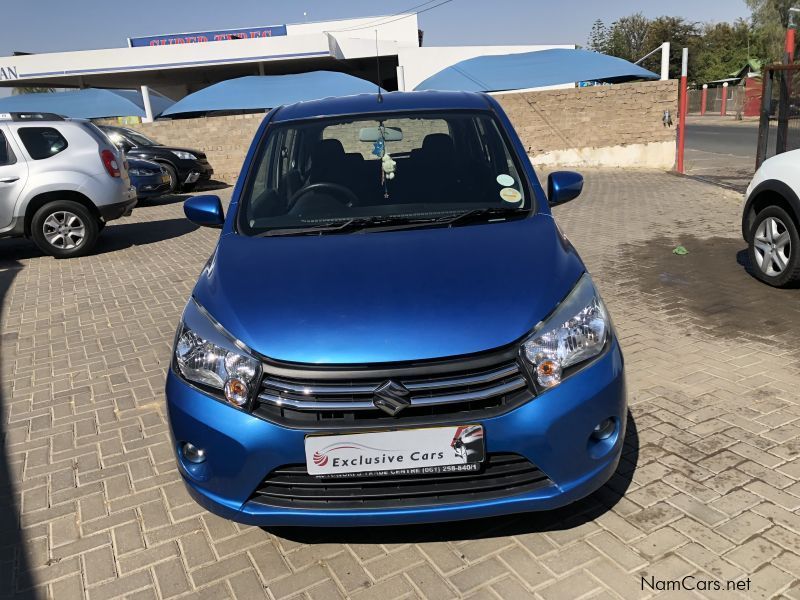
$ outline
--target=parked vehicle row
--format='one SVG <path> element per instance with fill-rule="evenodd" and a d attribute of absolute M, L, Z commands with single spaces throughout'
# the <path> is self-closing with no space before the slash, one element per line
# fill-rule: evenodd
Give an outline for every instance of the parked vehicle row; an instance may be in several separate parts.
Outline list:
<path fill-rule="evenodd" d="M 101 126 L 101 128 L 118 147 L 122 149 L 129 159 L 133 158 L 155 162 L 161 165 L 169 177 L 169 191 L 175 193 L 182 192 L 189 193 L 194 190 L 198 182 L 209 180 L 214 171 L 209 163 L 205 153 L 194 149 L 166 146 L 130 128 L 111 126 Z"/>
<path fill-rule="evenodd" d="M 82 255 L 90 251 L 106 223 L 131 213 L 137 202 L 136 191 L 131 184 L 126 164 L 118 150 L 101 130 L 88 121 L 66 119 L 56 115 L 42 114 L 0 113 L 0 237 L 29 237 L 45 253 L 60 258 Z"/>
<path fill-rule="evenodd" d="M 48 113 L 0 113 L 0 238 L 25 237 L 32 239 L 42 252 L 60 258 L 84 255 L 93 249 L 100 232 L 107 222 L 130 214 L 138 200 L 152 198 L 168 193 L 193 190 L 198 181 L 210 179 L 213 170 L 202 152 L 163 146 L 128 128 L 99 127 L 87 120 L 71 119 Z"/>

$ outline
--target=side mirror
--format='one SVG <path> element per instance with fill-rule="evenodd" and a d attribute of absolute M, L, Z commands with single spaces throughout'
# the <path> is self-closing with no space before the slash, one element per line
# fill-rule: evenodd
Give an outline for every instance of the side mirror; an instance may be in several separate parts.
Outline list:
<path fill-rule="evenodd" d="M 583 177 L 579 173 L 568 171 L 559 171 L 551 173 L 548 177 L 548 181 L 547 185 L 548 191 L 548 200 L 551 205 L 555 205 L 567 202 L 575 198 L 581 194 L 584 181 Z"/>
<path fill-rule="evenodd" d="M 184 211 L 187 218 L 192 222 L 200 226 L 215 228 L 221 228 L 224 223 L 224 214 L 221 202 L 219 197 L 215 195 L 201 195 L 191 197 L 184 202 Z"/>

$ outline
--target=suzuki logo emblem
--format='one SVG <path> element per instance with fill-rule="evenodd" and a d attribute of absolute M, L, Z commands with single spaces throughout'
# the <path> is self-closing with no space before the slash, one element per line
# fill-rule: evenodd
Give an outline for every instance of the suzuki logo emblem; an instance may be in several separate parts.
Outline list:
<path fill-rule="evenodd" d="M 391 380 L 388 380 L 375 389 L 373 401 L 374 406 L 382 410 L 390 416 L 395 416 L 402 410 L 411 405 L 410 395 L 409 390 L 401 384 Z"/>

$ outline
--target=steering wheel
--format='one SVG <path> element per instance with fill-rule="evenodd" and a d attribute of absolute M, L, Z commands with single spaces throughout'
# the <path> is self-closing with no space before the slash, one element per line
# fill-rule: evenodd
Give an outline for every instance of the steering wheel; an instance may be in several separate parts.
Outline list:
<path fill-rule="evenodd" d="M 326 189 L 332 192 L 336 195 L 347 197 L 348 202 L 344 203 L 347 207 L 352 207 L 359 202 L 358 197 L 348 188 L 339 184 L 327 182 L 321 182 L 307 185 L 300 189 L 292 195 L 287 204 L 287 212 L 291 212 L 301 197 L 317 190 Z"/>

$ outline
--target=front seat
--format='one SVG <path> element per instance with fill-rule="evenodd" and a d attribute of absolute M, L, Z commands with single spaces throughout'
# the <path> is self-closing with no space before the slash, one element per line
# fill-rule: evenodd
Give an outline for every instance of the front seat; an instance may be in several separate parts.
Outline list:
<path fill-rule="evenodd" d="M 460 186 L 459 167 L 455 158 L 455 148 L 452 138 L 447 134 L 439 133 L 425 135 L 421 149 L 415 158 L 425 184 L 432 196 L 428 201 L 432 201 L 436 198 L 443 202 L 452 201 L 453 194 L 458 192 Z"/>
<path fill-rule="evenodd" d="M 345 152 L 342 144 L 339 140 L 333 139 L 324 139 L 317 144 L 312 152 L 310 173 L 309 178 L 309 183 L 319 183 L 324 182 L 342 185 L 345 178 L 343 177 L 347 162 Z"/>
<path fill-rule="evenodd" d="M 307 186 L 319 183 L 328 183 L 340 185 L 349 188 L 345 183 L 348 179 L 347 172 L 347 160 L 343 146 L 339 140 L 333 139 L 324 139 L 317 144 L 311 154 L 311 162 Z M 322 189 L 301 195 L 291 209 L 291 213 L 307 218 L 321 218 L 341 214 L 343 203 L 347 201 L 343 194 Z"/>

